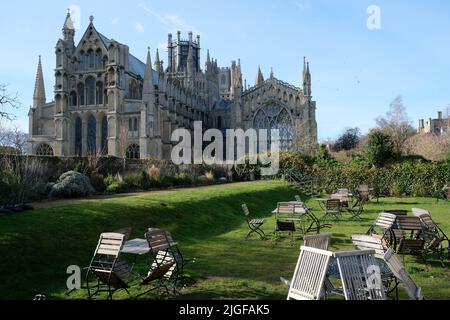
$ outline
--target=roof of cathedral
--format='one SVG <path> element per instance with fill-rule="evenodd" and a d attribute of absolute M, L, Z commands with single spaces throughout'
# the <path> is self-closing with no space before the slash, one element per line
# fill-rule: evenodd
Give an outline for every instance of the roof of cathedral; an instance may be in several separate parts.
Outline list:
<path fill-rule="evenodd" d="M 142 78 L 144 78 L 146 66 L 146 64 L 131 54 L 129 54 L 129 61 L 128 63 L 130 72 L 140 76 Z M 98 33 L 102 41 L 107 49 L 111 41 L 111 40 L 99 32 Z M 154 80 L 156 83 L 159 81 L 159 77 L 158 73 L 154 70 L 153 74 L 154 76 Z"/>
<path fill-rule="evenodd" d="M 221 99 L 222 100 L 218 100 L 214 103 L 213 108 L 215 110 L 223 110 L 230 109 L 232 107 L 233 103 L 233 101 Z"/>

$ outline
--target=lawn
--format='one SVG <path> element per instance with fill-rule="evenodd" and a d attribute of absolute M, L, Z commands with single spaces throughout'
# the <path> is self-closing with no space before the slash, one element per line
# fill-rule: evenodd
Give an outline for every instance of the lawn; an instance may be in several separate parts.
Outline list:
<path fill-rule="evenodd" d="M 170 230 L 187 258 L 196 258 L 196 263 L 188 265 L 188 270 L 198 281 L 195 286 L 183 290 L 177 299 L 285 299 L 288 290 L 279 280 L 280 276 L 289 278 L 293 273 L 302 241 L 298 239 L 293 247 L 288 240 L 274 241 L 272 234 L 275 226 L 274 218 L 271 212 L 278 202 L 294 200 L 295 191 L 283 182 L 263 181 L 199 188 L 157 192 L 103 199 L 94 199 L 50 204 L 41 209 L 11 216 L 0 215 L 0 299 L 32 299 L 37 294 L 43 294 L 52 299 L 74 299 L 87 298 L 84 291 L 76 292 L 69 297 L 65 295 L 66 268 L 71 265 L 87 266 L 97 243 L 99 234 L 125 227 L 133 227 L 132 238 L 142 238 L 148 227 L 155 227 Z M 368 206 L 362 222 L 339 222 L 329 231 L 334 233 L 332 250 L 352 249 L 351 235 L 365 233 L 382 209 L 409 209 L 416 207 L 430 210 L 437 221 L 446 232 L 450 235 L 450 203 L 424 198 L 410 198 L 396 199 L 391 198 L 373 202 Z M 450 299 L 450 275 L 447 268 L 443 269 L 437 261 L 429 261 L 426 265 L 419 257 L 408 257 L 404 260 L 408 270 L 421 288 L 426 299 Z M 269 235 L 268 240 L 262 241 L 256 238 L 247 241 L 244 236 L 249 232 L 239 205 L 245 202 L 257 217 L 269 219 L 264 228 Z M 138 271 L 145 271 L 145 259 L 139 259 Z M 131 292 L 131 298 L 142 291 L 137 285 Z M 307 203 L 318 210 L 318 204 L 311 198 Z M 129 298 L 125 293 L 118 293 L 115 298 Z"/>

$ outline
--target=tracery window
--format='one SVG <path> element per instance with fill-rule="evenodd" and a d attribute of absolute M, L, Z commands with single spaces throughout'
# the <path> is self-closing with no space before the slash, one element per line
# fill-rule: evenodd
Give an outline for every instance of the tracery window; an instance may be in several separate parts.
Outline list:
<path fill-rule="evenodd" d="M 88 119 L 88 134 L 87 139 L 88 153 L 92 155 L 96 155 L 96 120 L 95 118 L 92 114 Z"/>
<path fill-rule="evenodd" d="M 47 144 L 43 143 L 38 146 L 36 150 L 36 155 L 39 156 L 54 156 L 54 153 L 52 147 Z"/>
<path fill-rule="evenodd" d="M 85 99 L 84 84 L 80 83 L 79 83 L 77 87 L 78 91 L 79 103 L 80 106 L 85 104 Z"/>
<path fill-rule="evenodd" d="M 92 77 L 88 77 L 86 81 L 87 93 L 87 105 L 95 105 L 96 92 L 95 83 L 95 79 Z"/>
<path fill-rule="evenodd" d="M 75 155 L 81 157 L 82 155 L 82 121 L 80 117 L 77 117 L 75 121 Z"/>
<path fill-rule="evenodd" d="M 291 147 L 293 140 L 293 125 L 291 117 L 288 111 L 284 107 L 276 105 L 267 105 L 259 110 L 256 115 L 254 119 L 254 128 L 258 130 L 260 129 L 264 129 L 268 130 L 267 137 L 268 135 L 268 146 L 271 146 L 271 130 L 278 129 L 279 131 L 279 142 L 280 150 L 283 151 L 287 150 Z"/>
<path fill-rule="evenodd" d="M 97 82 L 96 96 L 96 100 L 98 105 L 103 105 L 104 87 L 102 82 Z"/>
<path fill-rule="evenodd" d="M 127 159 L 132 159 L 137 160 L 135 159 L 140 159 L 140 146 L 136 144 L 133 144 L 128 147 L 126 154 Z"/>
<path fill-rule="evenodd" d="M 102 120 L 101 127 L 101 131 L 102 136 L 101 138 L 102 144 L 101 146 L 103 155 L 108 153 L 108 123 L 107 118 L 105 115 Z"/>

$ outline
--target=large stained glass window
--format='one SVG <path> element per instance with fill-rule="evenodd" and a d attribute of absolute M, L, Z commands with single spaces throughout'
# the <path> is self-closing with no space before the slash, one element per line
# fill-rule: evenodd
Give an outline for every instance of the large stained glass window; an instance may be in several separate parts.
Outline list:
<path fill-rule="evenodd" d="M 96 155 L 96 121 L 95 117 L 91 115 L 88 119 L 88 134 L 87 138 L 88 153 L 92 155 Z"/>
<path fill-rule="evenodd" d="M 280 150 L 283 151 L 287 150 L 292 147 L 293 137 L 293 125 L 291 117 L 287 109 L 281 106 L 275 105 L 267 105 L 259 110 L 256 115 L 254 119 L 254 128 L 258 130 L 260 129 L 264 129 L 268 130 L 268 146 L 272 145 L 271 144 L 271 134 L 270 130 L 279 129 L 279 142 Z"/>
<path fill-rule="evenodd" d="M 87 105 L 95 105 L 96 91 L 95 84 L 95 80 L 93 77 L 89 77 L 86 81 L 87 93 Z"/>

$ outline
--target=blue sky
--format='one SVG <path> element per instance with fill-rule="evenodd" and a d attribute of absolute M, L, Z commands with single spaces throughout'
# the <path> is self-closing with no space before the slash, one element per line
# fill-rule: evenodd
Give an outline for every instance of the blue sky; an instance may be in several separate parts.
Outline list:
<path fill-rule="evenodd" d="M 398 95 L 402 95 L 410 117 L 415 127 L 418 119 L 433 116 L 450 103 L 450 2 L 445 0 L 424 1 L 414 0 L 291 0 L 271 1 L 267 0 L 191 1 L 134 0 L 124 1 L 115 0 L 31 1 L 1 1 L 1 11 L 5 13 L 0 21 L 0 38 L 2 42 L 0 53 L 0 81 L 9 84 L 9 91 L 19 92 L 22 108 L 17 112 L 19 125 L 27 131 L 27 114 L 32 98 L 38 55 L 42 55 L 47 96 L 48 101 L 52 98 L 53 75 L 55 62 L 54 47 L 61 34 L 67 7 L 77 5 L 81 10 L 81 28 L 76 35 L 78 41 L 89 22 L 89 15 L 95 15 L 95 27 L 105 35 L 127 44 L 134 55 L 145 61 L 147 47 L 163 49 L 167 41 L 167 33 L 180 30 L 186 35 L 189 29 L 202 36 L 202 48 L 211 50 L 211 55 L 218 60 L 220 65 L 225 66 L 240 57 L 245 77 L 250 85 L 254 83 L 259 63 L 266 77 L 273 66 L 276 77 L 300 87 L 303 56 L 307 56 L 311 63 L 314 98 L 317 102 L 317 116 L 320 139 L 335 138 L 344 128 L 358 126 L 364 132 L 375 125 L 375 118 L 388 110 L 389 103 Z M 381 8 L 381 30 L 369 30 L 366 25 L 368 6 L 373 4 Z"/>

